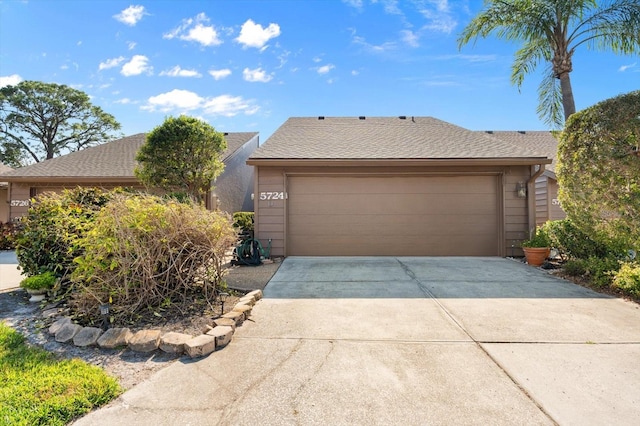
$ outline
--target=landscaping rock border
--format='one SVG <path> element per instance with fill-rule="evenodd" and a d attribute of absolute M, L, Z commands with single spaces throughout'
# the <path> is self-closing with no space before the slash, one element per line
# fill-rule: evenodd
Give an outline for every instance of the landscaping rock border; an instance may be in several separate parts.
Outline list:
<path fill-rule="evenodd" d="M 127 328 L 112 328 L 105 331 L 94 327 L 82 327 L 72 322 L 70 317 L 62 317 L 56 320 L 48 329 L 49 333 L 55 336 L 56 342 L 70 343 L 79 347 L 96 346 L 100 348 L 111 349 L 119 347 L 127 347 L 135 352 L 148 353 L 157 350 L 176 355 L 187 354 L 192 358 L 202 357 L 227 346 L 231 341 L 236 328 L 249 318 L 253 307 L 263 296 L 262 290 L 255 290 L 246 294 L 234 305 L 233 309 L 212 322 L 213 326 L 206 327 L 202 334 L 195 336 L 170 331 L 165 333 L 155 329 L 144 329 L 133 333 Z"/>

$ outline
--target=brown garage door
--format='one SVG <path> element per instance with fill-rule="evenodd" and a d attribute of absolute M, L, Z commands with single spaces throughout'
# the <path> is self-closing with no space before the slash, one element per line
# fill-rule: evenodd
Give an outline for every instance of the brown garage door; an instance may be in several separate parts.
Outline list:
<path fill-rule="evenodd" d="M 295 176 L 288 179 L 287 254 L 306 256 L 385 255 L 396 256 L 499 256 L 497 177 L 493 176 L 384 177 L 358 177 L 348 176 L 326 177 Z"/>

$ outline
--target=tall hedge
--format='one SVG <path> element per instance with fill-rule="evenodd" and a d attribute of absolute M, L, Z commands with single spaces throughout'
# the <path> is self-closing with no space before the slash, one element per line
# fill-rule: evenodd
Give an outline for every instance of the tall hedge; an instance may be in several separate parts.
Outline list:
<path fill-rule="evenodd" d="M 561 136 L 558 151 L 559 164 L 558 175 L 560 190 L 559 198 L 568 216 L 583 232 L 603 238 L 623 249 L 640 249 L 640 91 L 635 91 L 599 103 L 575 114 L 570 117 Z"/>

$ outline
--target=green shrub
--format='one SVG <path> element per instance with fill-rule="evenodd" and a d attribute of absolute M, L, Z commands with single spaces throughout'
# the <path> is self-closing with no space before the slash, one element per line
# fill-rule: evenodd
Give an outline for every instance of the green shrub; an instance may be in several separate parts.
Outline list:
<path fill-rule="evenodd" d="M 562 258 L 581 259 L 587 259 L 591 257 L 600 257 L 600 258 L 621 256 L 625 252 L 623 243 L 611 240 L 602 235 L 597 235 L 594 231 L 589 234 L 584 232 L 569 218 L 560 220 L 546 222 L 543 226 L 550 238 L 551 246 L 558 250 Z"/>
<path fill-rule="evenodd" d="M 562 267 L 565 273 L 571 276 L 581 276 L 586 274 L 587 270 L 585 261 L 580 259 L 573 259 L 565 262 Z"/>
<path fill-rule="evenodd" d="M 20 282 L 20 287 L 29 290 L 45 290 L 52 289 L 57 281 L 57 278 L 52 272 L 48 271 L 41 274 L 31 276 L 24 279 Z"/>
<path fill-rule="evenodd" d="M 640 250 L 640 185 L 638 179 L 640 175 L 640 163 L 637 151 L 640 141 L 640 91 L 636 90 L 604 101 L 571 115 L 568 119 L 559 141 L 557 174 L 560 191 L 559 196 L 564 210 L 579 228 L 590 235 L 600 235 L 607 236 L 603 240 L 609 245 L 608 239 L 625 250 L 631 249 Z"/>
<path fill-rule="evenodd" d="M 551 246 L 551 242 L 548 233 L 544 227 L 538 227 L 535 231 L 534 235 L 532 235 L 530 239 L 522 241 L 521 246 L 528 248 L 542 248 Z"/>
<path fill-rule="evenodd" d="M 20 266 L 27 276 L 37 275 L 48 271 L 61 278 L 66 275 L 74 268 L 73 259 L 82 253 L 77 243 L 78 239 L 89 227 L 95 215 L 107 202 L 112 197 L 112 193 L 95 188 L 83 188 L 79 187 L 71 190 L 65 190 L 60 193 L 46 193 L 35 199 L 26 216 L 21 219 L 22 229 L 17 239 L 16 252 Z"/>
<path fill-rule="evenodd" d="M 254 231 L 254 212 L 235 212 L 233 215 L 233 226 L 240 229 L 240 232 L 246 234 L 250 233 Z"/>
<path fill-rule="evenodd" d="M 613 280 L 613 277 L 620 267 L 618 259 L 609 257 L 601 258 L 592 256 L 585 260 L 585 267 L 587 276 L 590 278 L 590 282 L 596 287 L 606 287 L 610 286 Z"/>
<path fill-rule="evenodd" d="M 19 226 L 11 221 L 6 223 L 0 223 L 0 250 L 11 250 L 15 248 L 16 242 L 17 237 L 19 233 Z"/>
<path fill-rule="evenodd" d="M 623 263 L 618 272 L 614 275 L 612 286 L 620 289 L 634 297 L 640 298 L 640 264 L 636 263 Z"/>
<path fill-rule="evenodd" d="M 197 204 L 186 204 L 149 195 L 129 196 L 117 195 L 97 214 L 92 227 L 79 242 L 84 254 L 76 259 L 77 266 L 72 276 L 76 286 L 72 301 L 76 313 L 90 322 L 99 320 L 99 304 L 111 303 L 111 312 L 114 323 L 124 323 L 147 311 L 160 312 L 162 307 L 169 305 L 189 307 L 187 295 L 195 292 L 210 303 L 214 302 L 218 290 L 223 284 L 223 269 L 225 252 L 233 245 L 237 238 L 231 219 L 226 213 L 209 211 Z"/>

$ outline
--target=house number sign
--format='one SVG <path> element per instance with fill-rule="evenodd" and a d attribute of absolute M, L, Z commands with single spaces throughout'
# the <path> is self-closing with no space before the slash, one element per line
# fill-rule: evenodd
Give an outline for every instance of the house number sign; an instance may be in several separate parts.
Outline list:
<path fill-rule="evenodd" d="M 11 200 L 10 205 L 13 207 L 26 207 L 30 206 L 30 200 Z"/>
<path fill-rule="evenodd" d="M 284 200 L 285 198 L 284 192 L 261 192 L 259 195 L 259 199 L 262 200 Z"/>

